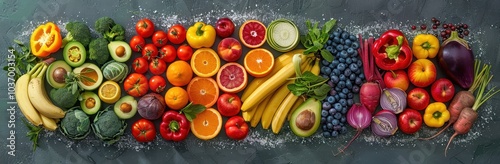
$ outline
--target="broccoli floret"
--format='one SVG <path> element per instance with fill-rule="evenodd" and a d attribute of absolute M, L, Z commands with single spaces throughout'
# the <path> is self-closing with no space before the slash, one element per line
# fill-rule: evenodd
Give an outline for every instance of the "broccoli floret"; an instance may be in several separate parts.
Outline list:
<path fill-rule="evenodd" d="M 109 41 L 107 39 L 103 38 L 98 38 L 93 40 L 92 40 L 89 45 L 89 59 L 96 61 L 97 64 L 102 65 L 107 62 L 110 55 L 108 48 Z"/>
<path fill-rule="evenodd" d="M 115 25 L 115 23 L 113 19 L 109 17 L 102 17 L 98 19 L 97 19 L 95 23 L 94 27 L 96 31 L 102 34 L 104 34 L 112 29 Z"/>
<path fill-rule="evenodd" d="M 87 47 L 91 40 L 91 33 L 89 28 L 85 23 L 76 21 L 74 22 L 70 22 L 66 24 L 65 28 L 68 32 L 62 42 L 62 47 L 64 47 L 68 42 L 72 41 L 76 41 L 80 42 L 83 46 Z"/>
<path fill-rule="evenodd" d="M 125 29 L 119 24 L 115 24 L 111 29 L 104 34 L 104 38 L 105 38 L 109 41 L 121 41 L 125 40 Z"/>

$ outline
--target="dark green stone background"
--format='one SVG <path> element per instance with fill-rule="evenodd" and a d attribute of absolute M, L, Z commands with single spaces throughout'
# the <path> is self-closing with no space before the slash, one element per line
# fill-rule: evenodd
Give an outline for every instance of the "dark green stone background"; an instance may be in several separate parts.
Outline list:
<path fill-rule="evenodd" d="M 429 24 L 428 20 L 432 17 L 438 17 L 444 21 L 469 23 L 472 33 L 477 34 L 473 46 L 477 57 L 493 65 L 492 71 L 496 76 L 500 70 L 500 40 L 500 18 L 500 0 L 455 1 L 451 0 L 418 0 L 414 1 L 404 0 L 342 0 L 326 1 L 314 0 L 310 1 L 302 0 L 281 1 L 271 0 L 264 1 L 246 0 L 219 0 L 211 1 L 177 0 L 149 1 L 145 2 L 82 0 L 78 1 L 50 0 L 31 1 L 25 0 L 0 0 L 0 31 L 2 35 L 0 42 L 0 58 L 1 68 L 6 65 L 7 47 L 13 45 L 12 39 L 18 39 L 27 42 L 29 35 L 23 33 L 46 21 L 65 22 L 77 20 L 93 23 L 100 16 L 110 16 L 129 30 L 128 37 L 132 35 L 132 27 L 140 17 L 151 17 L 163 29 L 172 24 L 161 24 L 162 18 L 168 18 L 172 15 L 178 15 L 177 19 L 186 27 L 196 20 L 202 20 L 213 24 L 218 17 L 227 16 L 220 13 L 229 13 L 229 16 L 240 15 L 235 20 L 237 25 L 250 18 L 262 20 L 266 24 L 278 17 L 284 17 L 294 20 L 304 31 L 304 19 L 310 19 L 321 21 L 332 18 L 338 19 L 348 31 L 350 25 L 363 26 L 371 26 L 375 24 L 389 24 L 394 21 L 395 27 L 424 21 Z M 71 144 L 59 134 L 43 135 L 40 141 L 40 147 L 32 153 L 29 140 L 25 137 L 26 129 L 20 119 L 22 114 L 18 111 L 16 115 L 16 157 L 7 154 L 8 148 L 9 119 L 7 89 L 6 72 L 0 71 L 0 155 L 1 163 L 99 163 L 497 163 L 500 159 L 500 114 L 498 110 L 500 103 L 500 96 L 496 96 L 483 106 L 493 106 L 493 112 L 487 114 L 492 120 L 475 130 L 483 135 L 470 141 L 452 145 L 446 158 L 443 152 L 446 139 L 442 137 L 437 141 L 407 141 L 405 145 L 397 144 L 397 137 L 412 138 L 401 134 L 388 139 L 396 141 L 388 144 L 372 143 L 358 139 L 349 149 L 347 154 L 335 157 L 331 153 L 346 142 L 354 132 L 351 127 L 349 134 L 337 139 L 325 139 L 321 137 L 304 140 L 294 137 L 286 127 L 284 134 L 273 136 L 270 131 L 265 132 L 259 127 L 252 130 L 268 137 L 268 142 L 285 138 L 281 145 L 271 147 L 248 141 L 238 142 L 227 139 L 223 132 L 213 141 L 200 141 L 192 135 L 185 141 L 176 144 L 157 138 L 155 143 L 137 151 L 130 147 L 119 149 L 114 146 L 105 147 L 90 134 L 89 141 Z M 491 85 L 500 86 L 500 77 L 494 76 Z M 372 135 L 367 130 L 363 135 Z M 452 131 L 447 131 L 446 136 L 450 135 Z M 126 134 L 130 139 L 130 131 Z"/>

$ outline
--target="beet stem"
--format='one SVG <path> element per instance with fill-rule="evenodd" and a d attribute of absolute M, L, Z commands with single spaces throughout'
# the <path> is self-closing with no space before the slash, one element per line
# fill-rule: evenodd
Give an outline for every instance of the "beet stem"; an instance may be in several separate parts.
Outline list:
<path fill-rule="evenodd" d="M 337 149 L 340 151 L 337 153 L 333 155 L 336 156 L 341 153 L 345 153 L 343 152 L 351 145 L 353 141 L 359 137 L 359 136 L 363 131 L 363 129 L 359 129 L 358 127 L 356 135 L 350 140 L 344 148 L 340 149 L 341 148 Z"/>
<path fill-rule="evenodd" d="M 446 158 L 448 148 L 450 144 L 454 138 L 455 137 L 459 134 L 456 132 L 450 137 L 448 144 L 447 142 L 447 145 L 445 149 L 445 156 Z"/>

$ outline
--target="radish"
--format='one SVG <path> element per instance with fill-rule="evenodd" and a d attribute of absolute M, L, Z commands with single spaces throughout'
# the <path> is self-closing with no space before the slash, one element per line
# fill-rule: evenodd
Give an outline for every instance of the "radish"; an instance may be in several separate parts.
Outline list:
<path fill-rule="evenodd" d="M 371 113 L 375 113 L 374 112 L 379 103 L 381 95 L 381 88 L 385 88 L 382 77 L 380 73 L 376 68 L 374 59 L 373 55 L 370 55 L 373 42 L 375 38 L 371 37 L 368 39 L 363 40 L 361 35 L 359 35 L 359 39 L 361 45 L 358 51 L 361 56 L 361 59 L 363 63 L 363 69 L 367 82 L 362 85 L 359 92 L 360 94 L 360 101 Z"/>
<path fill-rule="evenodd" d="M 453 126 L 455 133 L 451 136 L 447 145 L 445 149 L 445 156 L 446 156 L 448 148 L 450 144 L 455 137 L 460 134 L 465 134 L 469 132 L 472 126 L 477 119 L 478 115 L 477 111 L 481 105 L 489 99 L 494 95 L 498 93 L 500 90 L 495 90 L 496 86 L 495 86 L 485 93 L 484 92 L 488 84 L 491 80 L 493 76 L 489 72 L 492 66 L 485 63 L 479 76 L 476 76 L 475 81 L 477 80 L 478 90 L 476 93 L 476 98 L 472 107 L 466 107 L 461 110 L 460 114 L 457 119 Z M 476 64 L 479 65 L 479 61 L 476 61 Z M 480 68 L 477 65 L 476 68 Z"/>
<path fill-rule="evenodd" d="M 462 91 L 458 92 L 454 97 L 449 106 L 448 109 L 450 113 L 450 118 L 446 126 L 441 130 L 432 136 L 430 137 L 424 138 L 420 138 L 418 139 L 425 140 L 429 140 L 434 138 L 438 136 L 447 129 L 453 124 L 457 121 L 461 112 L 464 108 L 470 108 L 474 105 L 475 97 L 473 94 L 475 91 L 479 86 L 484 75 L 486 70 L 483 68 L 480 73 L 479 70 L 480 64 L 479 60 L 476 60 L 474 68 L 474 80 L 472 86 L 468 89 L 470 90 Z"/>

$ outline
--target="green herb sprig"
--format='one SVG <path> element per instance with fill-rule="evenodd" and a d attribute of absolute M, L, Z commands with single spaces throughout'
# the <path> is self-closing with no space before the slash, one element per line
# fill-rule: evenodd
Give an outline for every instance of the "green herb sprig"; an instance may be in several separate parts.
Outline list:
<path fill-rule="evenodd" d="M 29 138 L 31 142 L 32 140 L 32 146 L 34 152 L 38 146 L 38 141 L 39 135 L 43 130 L 43 128 L 41 127 L 35 126 L 29 123 L 24 119 L 22 119 L 23 123 L 25 124 L 29 131 L 28 130 L 27 135 Z"/>
<path fill-rule="evenodd" d="M 18 40 L 14 40 L 14 43 L 20 48 L 16 49 L 16 48 L 12 46 L 8 47 L 8 52 L 13 54 L 15 59 L 14 58 L 15 67 L 16 67 L 15 71 L 15 75 L 14 77 L 16 81 L 19 77 L 28 72 L 39 62 L 42 60 L 36 57 L 37 56 L 32 55 L 30 50 L 28 46 L 25 45 L 25 44 Z M 2 69 L 5 71 L 8 71 L 9 67 L 10 66 L 6 66 Z"/>
<path fill-rule="evenodd" d="M 326 22 L 321 29 L 317 26 L 319 26 L 317 22 L 313 24 L 308 20 L 306 21 L 306 25 L 308 29 L 308 31 L 305 35 L 301 36 L 301 42 L 306 49 L 303 54 L 308 54 L 312 53 L 316 55 L 321 55 L 322 58 L 330 62 L 331 62 L 335 59 L 334 58 L 333 54 L 324 48 L 324 46 L 328 40 L 329 36 L 329 33 L 335 25 L 337 20 L 333 19 Z"/>

